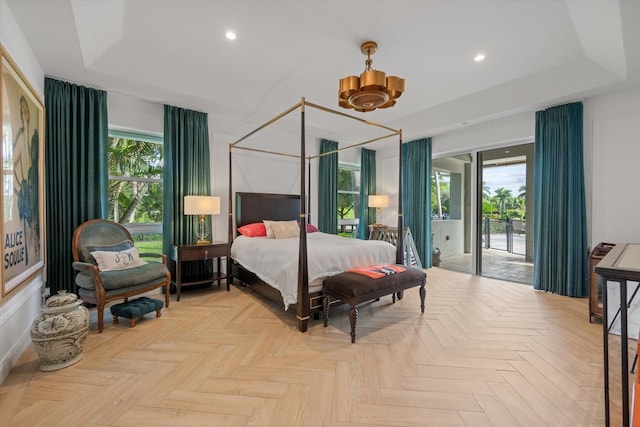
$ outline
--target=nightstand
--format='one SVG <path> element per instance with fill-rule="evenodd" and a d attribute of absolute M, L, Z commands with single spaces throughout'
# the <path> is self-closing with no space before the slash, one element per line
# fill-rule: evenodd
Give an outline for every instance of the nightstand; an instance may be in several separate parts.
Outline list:
<path fill-rule="evenodd" d="M 221 272 L 221 258 L 228 256 L 229 244 L 225 242 L 216 241 L 209 244 L 194 244 L 174 245 L 172 248 L 172 258 L 175 262 L 176 268 L 175 281 L 177 297 L 178 302 L 180 299 L 182 286 L 210 283 L 217 281 L 219 287 L 222 279 L 226 278 L 226 274 Z M 209 275 L 197 277 L 185 282 L 182 281 L 182 263 L 186 261 L 195 261 L 202 260 L 204 261 L 216 258 L 217 269 Z M 227 282 L 227 292 L 231 289 Z"/>

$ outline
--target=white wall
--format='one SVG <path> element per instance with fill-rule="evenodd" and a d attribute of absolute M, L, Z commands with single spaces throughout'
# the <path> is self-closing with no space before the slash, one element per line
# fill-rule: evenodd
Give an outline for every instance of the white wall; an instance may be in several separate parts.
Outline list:
<path fill-rule="evenodd" d="M 440 249 L 442 257 L 464 253 L 464 222 L 461 220 L 452 219 L 448 220 L 442 220 L 434 219 L 432 222 L 432 226 L 433 242 L 434 246 Z"/>
<path fill-rule="evenodd" d="M 376 154 L 377 192 L 380 194 L 385 194 L 389 196 L 389 207 L 381 209 L 380 216 L 377 222 L 393 227 L 397 227 L 398 221 L 398 187 L 399 175 L 397 149 L 397 143 L 393 143 L 394 150 L 379 150 Z"/>
<path fill-rule="evenodd" d="M 637 220 L 640 204 L 637 188 L 638 178 L 635 173 L 640 155 L 640 87 L 584 99 L 584 148 L 585 190 L 587 206 L 588 232 L 591 248 L 599 242 L 640 242 L 640 225 Z M 433 137 L 433 158 L 454 153 L 471 152 L 494 147 L 533 141 L 535 129 L 535 113 L 531 112 L 470 127 Z"/>
<path fill-rule="evenodd" d="M 0 383 L 4 380 L 12 368 L 30 343 L 30 326 L 34 319 L 39 315 L 42 302 L 43 275 L 39 275 L 8 298 L 0 300 Z M 5 1 L 0 0 L 0 42 L 42 99 L 44 99 L 44 74 L 42 69 L 34 56 Z"/>
<path fill-rule="evenodd" d="M 300 194 L 300 160 L 297 158 L 265 154 L 238 149 L 234 149 L 232 160 L 232 202 L 235 206 L 235 192 L 257 192 L 287 194 Z M 217 240 L 228 241 L 229 153 L 229 145 L 244 135 L 236 135 L 232 136 L 216 132 L 216 125 L 210 121 L 212 166 L 212 173 L 213 179 L 212 192 L 222 197 L 221 214 L 213 220 Z M 277 141 L 266 137 L 258 131 L 257 135 L 261 148 L 297 155 L 299 135 L 288 135 L 295 141 L 292 146 L 290 138 L 284 146 Z M 318 175 L 318 160 L 314 159 L 311 163 L 311 198 L 311 223 L 317 224 L 317 197 Z M 318 152 L 319 141 L 307 139 L 307 155 L 312 155 Z M 255 147 L 251 140 L 237 144 L 242 147 Z M 305 177 L 306 186 L 305 191 L 309 191 L 308 172 Z"/>
<path fill-rule="evenodd" d="M 499 147 L 533 141 L 535 130 L 535 112 L 529 112 L 475 125 L 468 126 L 458 130 L 439 135 L 432 136 L 432 154 L 434 158 L 445 157 L 452 154 L 467 153 Z"/>
<path fill-rule="evenodd" d="M 636 173 L 640 156 L 640 87 L 584 99 L 584 149 L 585 189 L 587 206 L 588 230 L 591 248 L 599 242 L 640 242 L 640 223 L 637 216 L 640 211 L 640 199 L 637 188 L 638 177 Z M 535 113 L 531 112 L 465 128 L 445 134 L 433 136 L 433 158 L 454 154 L 478 151 L 501 146 L 530 142 L 534 139 L 535 125 Z M 395 147 L 380 152 L 378 178 L 383 190 L 391 194 L 397 191 L 397 153 Z M 392 197 L 392 205 L 383 212 L 384 223 L 395 223 L 397 201 Z"/>
<path fill-rule="evenodd" d="M 585 145 L 592 149 L 592 154 L 585 156 L 585 160 L 591 172 L 588 181 L 592 194 L 590 214 L 592 247 L 601 242 L 640 242 L 640 223 L 639 219 L 640 201 L 638 186 L 640 179 L 637 173 L 639 167 L 640 151 L 640 87 L 630 90 L 592 98 L 585 101 Z"/>
<path fill-rule="evenodd" d="M 137 131 L 159 135 L 164 133 L 164 107 L 161 103 L 146 101 L 127 95 L 107 90 L 107 105 L 109 128 L 113 127 L 122 130 L 126 130 Z"/>
<path fill-rule="evenodd" d="M 446 157 L 450 155 L 479 151 L 502 146 L 518 144 L 533 141 L 535 128 L 535 113 L 526 113 L 472 126 L 470 126 L 444 134 L 432 136 L 432 158 L 439 158 Z M 382 211 L 383 224 L 397 225 L 398 154 L 397 144 L 390 144 L 387 148 L 378 151 L 377 158 L 378 165 L 377 176 L 379 189 L 390 195 L 390 206 Z"/>
<path fill-rule="evenodd" d="M 234 150 L 232 165 L 233 192 L 262 192 L 298 194 L 300 185 L 300 167 L 299 160 L 294 158 L 262 154 L 250 151 Z M 216 132 L 217 124 L 213 118 L 209 116 L 210 149 L 211 157 L 211 194 L 221 198 L 221 214 L 212 218 L 213 238 L 220 241 L 226 241 L 228 237 L 229 187 L 229 144 L 235 141 L 240 135 L 232 136 Z M 164 126 L 164 108 L 162 104 L 138 99 L 127 95 L 108 91 L 108 106 L 109 126 L 121 129 L 134 130 L 162 134 Z M 311 163 L 312 221 L 317 217 L 317 159 Z M 259 133 L 256 138 L 267 148 L 277 150 L 269 144 L 277 144 L 273 135 L 264 136 Z M 320 141 L 308 141 L 309 153 L 316 153 Z M 296 149 L 295 145 L 285 144 L 284 152 L 294 153 Z M 295 141 L 300 135 L 288 135 L 287 139 L 291 138 Z M 250 144 L 242 144 L 242 146 L 253 146 Z M 282 137 L 279 133 L 275 139 Z M 350 157 L 345 161 L 353 161 Z"/>

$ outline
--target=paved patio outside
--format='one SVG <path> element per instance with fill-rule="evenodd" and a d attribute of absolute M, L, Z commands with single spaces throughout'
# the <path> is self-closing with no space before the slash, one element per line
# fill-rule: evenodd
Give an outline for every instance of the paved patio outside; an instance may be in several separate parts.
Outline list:
<path fill-rule="evenodd" d="M 533 263 L 525 260 L 524 252 L 525 254 L 526 235 L 513 235 L 513 245 L 514 253 L 508 253 L 506 250 L 506 234 L 491 234 L 491 249 L 482 249 L 482 276 L 531 285 L 533 281 Z M 441 258 L 440 267 L 447 269 L 471 274 L 472 259 L 470 254 L 458 254 Z"/>

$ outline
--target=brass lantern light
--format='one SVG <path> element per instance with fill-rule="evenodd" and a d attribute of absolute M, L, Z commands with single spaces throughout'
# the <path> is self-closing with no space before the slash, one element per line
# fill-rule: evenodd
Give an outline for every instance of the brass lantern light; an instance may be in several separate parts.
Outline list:
<path fill-rule="evenodd" d="M 384 72 L 372 69 L 371 66 L 372 61 L 371 56 L 377 51 L 377 43 L 372 41 L 366 41 L 361 46 L 361 52 L 367 56 L 365 70 L 359 77 L 355 76 L 350 76 L 340 79 L 339 100 L 339 105 L 344 108 L 353 109 L 360 112 L 374 111 L 378 108 L 386 108 L 391 107 L 396 104 L 396 99 L 400 97 L 404 90 L 404 79 L 394 76 L 387 76 Z"/>

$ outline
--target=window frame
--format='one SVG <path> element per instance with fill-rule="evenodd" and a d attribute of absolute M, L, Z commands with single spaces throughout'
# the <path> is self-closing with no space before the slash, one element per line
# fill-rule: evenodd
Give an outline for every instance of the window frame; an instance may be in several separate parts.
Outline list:
<path fill-rule="evenodd" d="M 141 132 L 112 128 L 108 128 L 108 141 L 110 142 L 112 138 L 120 138 L 162 145 L 164 151 L 164 136 L 161 134 L 157 134 L 150 132 Z M 162 220 L 158 222 L 138 223 L 131 223 L 121 224 L 134 236 L 142 236 L 143 240 L 145 235 L 150 234 L 162 234 Z M 108 174 L 108 183 L 114 180 L 130 182 L 157 183 L 162 185 L 164 182 L 162 177 L 156 178 L 133 177 L 113 175 Z M 109 198 L 109 192 L 104 196 Z"/>
<path fill-rule="evenodd" d="M 354 219 L 341 219 L 339 216 L 338 211 L 336 211 L 336 218 L 338 222 L 338 229 L 339 233 L 346 233 L 346 227 L 350 228 L 349 234 L 353 237 L 355 237 L 355 233 L 357 229 L 357 225 L 359 222 L 359 213 L 354 203 Z M 361 165 L 352 163 L 344 162 L 338 162 L 338 171 L 342 169 L 345 170 L 349 170 L 352 172 L 356 172 L 361 173 Z M 338 189 L 337 192 L 338 195 L 343 194 L 347 194 L 360 196 L 360 189 L 356 190 L 342 190 Z M 347 221 L 347 223 L 340 224 L 340 221 Z M 361 184 L 361 182 L 358 182 L 358 188 Z M 363 202 L 359 200 L 359 204 Z"/>

